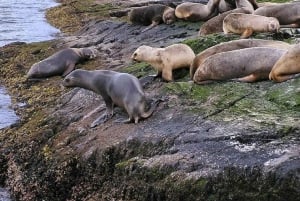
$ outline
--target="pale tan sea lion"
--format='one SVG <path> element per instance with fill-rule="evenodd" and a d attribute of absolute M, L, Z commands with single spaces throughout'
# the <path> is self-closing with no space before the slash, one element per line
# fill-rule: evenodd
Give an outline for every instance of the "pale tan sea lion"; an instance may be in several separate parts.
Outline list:
<path fill-rule="evenodd" d="M 255 10 L 254 14 L 269 17 L 273 17 L 277 18 L 282 28 L 283 27 L 300 27 L 300 2 L 294 2 L 292 3 L 284 3 L 276 5 L 273 5 L 261 7 L 256 10 Z"/>
<path fill-rule="evenodd" d="M 278 32 L 280 27 L 279 23 L 277 19 L 273 17 L 268 17 L 257 15 L 249 14 L 235 13 L 231 13 L 224 18 L 223 23 L 223 30 L 225 34 L 232 32 L 232 33 L 241 34 L 241 38 L 247 38 L 253 34 L 255 32 Z"/>
<path fill-rule="evenodd" d="M 90 126 L 93 127 L 105 122 L 113 116 L 113 109 L 114 105 L 118 106 L 125 109 L 129 116 L 129 120 L 123 121 L 125 123 L 133 121 L 136 123 L 141 119 L 147 118 L 151 116 L 158 103 L 157 100 L 147 112 L 146 110 L 146 98 L 143 90 L 141 85 L 139 81 L 135 76 L 125 73 L 121 73 L 113 71 L 105 70 L 98 70 L 90 71 L 78 69 L 69 74 L 63 81 L 63 85 L 66 87 L 80 87 L 89 90 L 93 91 L 98 94 L 102 96 L 106 105 L 106 113 L 102 115 L 94 121 Z"/>
<path fill-rule="evenodd" d="M 207 21 L 202 25 L 201 26 L 199 32 L 199 36 L 203 36 L 208 35 L 214 33 L 218 33 L 223 32 L 223 21 L 226 16 L 231 13 L 240 13 L 251 14 L 253 11 L 253 9 L 245 8 L 235 8 L 237 9 L 230 10 L 226 12 L 220 14 L 212 18 Z"/>
<path fill-rule="evenodd" d="M 97 50 L 92 48 L 67 48 L 62 50 L 61 50 L 49 57 L 39 62 L 32 65 L 28 73 L 27 74 L 27 78 L 29 79 L 40 78 L 44 78 L 58 75 L 65 76 L 69 73 L 75 69 L 75 65 L 80 62 L 86 59 L 91 59 L 96 57 L 97 55 Z"/>
<path fill-rule="evenodd" d="M 206 5 L 199 3 L 185 2 L 177 6 L 175 10 L 175 14 L 177 18 L 186 20 L 191 21 L 205 21 L 217 15 L 218 13 L 218 5 L 220 0 L 209 0 L 207 4 L 208 5 Z"/>
<path fill-rule="evenodd" d="M 294 78 L 297 73 L 299 77 L 300 69 L 300 44 L 295 44 L 297 45 L 294 45 L 276 62 L 269 75 L 269 79 L 277 82 L 281 82 Z"/>
<path fill-rule="evenodd" d="M 155 4 L 155 5 L 144 6 L 136 8 L 130 9 L 132 10 L 128 13 L 129 19 L 132 23 L 137 24 L 141 24 L 149 27 L 143 30 L 144 31 L 148 30 L 157 25 L 161 23 L 170 24 L 176 21 L 175 11 L 176 10 L 172 8 L 164 5 L 159 4 Z"/>
<path fill-rule="evenodd" d="M 138 61 L 144 61 L 152 65 L 157 71 L 158 75 L 162 75 L 162 78 L 167 81 L 172 81 L 173 79 L 172 70 L 180 68 L 185 68 L 189 67 L 193 60 L 195 55 L 192 49 L 188 45 L 182 44 L 174 44 L 164 48 L 156 48 L 144 45 L 137 48 L 133 54 L 132 53 L 131 59 Z"/>
<path fill-rule="evenodd" d="M 246 82 L 255 82 L 255 81 L 268 79 L 268 76 L 272 68 L 276 62 L 287 50 L 273 48 L 267 47 L 255 47 L 251 48 L 247 48 L 238 50 L 234 50 L 226 52 L 217 53 L 207 58 L 199 67 L 195 73 L 194 78 L 194 82 L 198 84 L 203 84 L 218 80 L 227 80 L 234 79 L 238 78 L 239 81 Z"/>
<path fill-rule="evenodd" d="M 288 50 L 291 46 L 290 44 L 280 41 L 271 40 L 255 39 L 238 39 L 240 40 L 235 40 L 227 42 L 224 42 L 206 49 L 206 50 L 202 51 L 201 53 L 197 54 L 192 63 L 190 69 L 190 76 L 192 80 L 194 76 L 194 75 L 196 71 L 203 62 L 210 56 L 218 53 L 247 48 L 256 47 L 270 47 L 280 49 Z"/>

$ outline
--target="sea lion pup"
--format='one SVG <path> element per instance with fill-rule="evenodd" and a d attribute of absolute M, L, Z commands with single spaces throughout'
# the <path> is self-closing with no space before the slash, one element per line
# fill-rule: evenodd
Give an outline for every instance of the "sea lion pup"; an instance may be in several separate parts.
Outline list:
<path fill-rule="evenodd" d="M 199 36 L 203 36 L 215 33 L 218 33 L 223 32 L 223 21 L 226 16 L 231 13 L 240 13 L 251 14 L 253 11 L 253 9 L 247 8 L 235 8 L 237 9 L 230 10 L 226 12 L 220 14 L 210 19 L 201 25 L 199 32 Z"/>
<path fill-rule="evenodd" d="M 284 3 L 276 5 L 273 5 L 261 7 L 256 10 L 255 10 L 254 14 L 269 17 L 273 17 L 277 18 L 282 28 L 283 27 L 300 27 L 300 2 L 294 2 L 292 3 Z"/>
<path fill-rule="evenodd" d="M 203 62 L 210 56 L 218 53 L 241 49 L 255 47 L 270 47 L 280 49 L 288 50 L 291 46 L 290 44 L 280 41 L 271 40 L 255 39 L 238 39 L 240 40 L 235 40 L 218 44 L 207 49 L 198 54 L 197 54 L 192 63 L 190 69 L 190 76 L 192 80 L 196 71 Z"/>
<path fill-rule="evenodd" d="M 155 26 L 161 23 L 170 24 L 176 21 L 175 12 L 176 11 L 172 8 L 164 5 L 159 4 L 155 4 L 155 5 L 144 6 L 136 8 L 134 8 L 128 13 L 129 19 L 132 23 L 136 24 L 140 24 L 144 25 L 148 27 L 141 32 L 143 32 L 150 29 Z"/>
<path fill-rule="evenodd" d="M 146 109 L 146 98 L 143 90 L 141 85 L 139 81 L 135 76 L 125 73 L 121 73 L 113 71 L 105 70 L 98 70 L 90 71 L 78 69 L 66 76 L 62 83 L 66 87 L 80 87 L 94 92 L 101 95 L 106 105 L 106 113 L 102 115 L 94 121 L 91 125 L 91 127 L 94 127 L 109 120 L 113 115 L 113 106 L 116 105 L 120 107 L 125 109 L 129 116 L 129 119 L 122 122 L 127 123 L 133 121 L 136 123 L 142 118 L 147 118 L 151 116 L 158 103 L 157 100 L 151 107 L 147 112 Z"/>
<path fill-rule="evenodd" d="M 279 22 L 276 18 L 272 17 L 268 17 L 257 15 L 250 14 L 236 13 L 231 13 L 224 18 L 223 23 L 223 30 L 225 34 L 232 32 L 232 33 L 241 34 L 241 38 L 247 38 L 253 34 L 255 32 L 278 32 L 280 27 Z"/>
<path fill-rule="evenodd" d="M 95 58 L 97 55 L 97 50 L 92 48 L 67 48 L 57 52 L 51 56 L 37 63 L 33 64 L 27 74 L 27 79 L 42 78 L 59 75 L 64 76 L 65 76 L 75 69 L 75 65 L 83 60 Z"/>
<path fill-rule="evenodd" d="M 177 18 L 186 20 L 191 21 L 205 21 L 217 15 L 218 13 L 218 5 L 220 0 L 209 0 L 207 4 L 208 5 L 206 5 L 199 3 L 185 2 L 177 6 L 175 10 L 175 14 Z"/>
<path fill-rule="evenodd" d="M 200 65 L 195 74 L 193 79 L 195 83 L 199 84 L 203 84 L 218 80 L 226 80 L 238 78 L 239 81 L 246 82 L 254 82 L 260 80 L 268 79 L 268 76 L 272 68 L 276 62 L 287 50 L 273 48 L 267 47 L 255 47 L 249 48 L 218 53 L 209 57 Z"/>
<path fill-rule="evenodd" d="M 291 79 L 300 75 L 300 56 L 299 58 L 300 52 L 300 44 L 296 44 L 291 48 L 276 62 L 271 71 L 269 75 L 269 79 L 278 82 L 282 82 Z"/>
<path fill-rule="evenodd" d="M 172 70 L 180 68 L 184 68 L 189 67 L 193 60 L 195 55 L 192 49 L 188 45 L 182 44 L 174 44 L 164 48 L 156 48 L 144 45 L 137 48 L 133 54 L 132 53 L 131 59 L 137 61 L 144 61 L 151 64 L 157 71 L 157 76 L 162 75 L 162 78 L 167 81 L 172 81 L 173 79 Z"/>

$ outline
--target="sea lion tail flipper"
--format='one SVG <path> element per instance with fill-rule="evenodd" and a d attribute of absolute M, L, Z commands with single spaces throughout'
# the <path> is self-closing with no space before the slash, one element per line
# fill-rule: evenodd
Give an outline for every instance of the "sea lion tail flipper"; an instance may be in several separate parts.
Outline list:
<path fill-rule="evenodd" d="M 242 34 L 240 38 L 242 39 L 246 39 L 247 38 L 253 34 L 253 29 L 249 28 L 247 28 Z"/>
<path fill-rule="evenodd" d="M 154 111 L 160 102 L 166 101 L 165 100 L 164 98 L 160 98 L 160 99 L 155 100 L 151 105 L 150 109 L 146 112 L 143 112 L 141 115 L 141 117 L 145 119 L 151 116 Z"/>
<path fill-rule="evenodd" d="M 119 18 L 127 15 L 131 10 L 132 9 L 123 9 L 125 10 L 110 11 L 109 14 L 111 17 L 118 17 Z"/>

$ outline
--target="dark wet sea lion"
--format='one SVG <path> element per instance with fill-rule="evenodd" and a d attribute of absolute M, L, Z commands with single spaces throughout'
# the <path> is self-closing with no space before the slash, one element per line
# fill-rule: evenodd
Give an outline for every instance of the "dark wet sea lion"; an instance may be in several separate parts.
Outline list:
<path fill-rule="evenodd" d="M 39 78 L 44 78 L 58 75 L 65 76 L 69 73 L 75 69 L 75 65 L 83 60 L 88 59 L 95 58 L 97 55 L 97 51 L 96 49 L 88 48 L 67 48 L 57 52 L 51 56 L 39 62 L 32 65 L 28 73 L 27 72 L 27 77 L 28 79 Z"/>
<path fill-rule="evenodd" d="M 176 21 L 175 13 L 174 9 L 165 5 L 160 4 L 156 4 L 154 5 L 145 6 L 134 8 L 132 8 L 128 14 L 129 18 L 130 21 L 135 24 L 141 24 L 146 26 L 150 26 L 143 30 L 144 31 L 145 31 L 161 23 L 170 24 Z"/>
<path fill-rule="evenodd" d="M 247 82 L 251 82 L 268 79 L 269 74 L 272 68 L 276 62 L 287 50 L 273 48 L 267 47 L 255 47 L 251 48 L 247 48 L 238 50 L 234 50 L 226 52 L 217 53 L 207 58 L 197 69 L 193 78 L 194 82 L 198 84 L 203 84 L 218 80 L 227 80 L 234 79 L 238 78 L 239 81 Z"/>
<path fill-rule="evenodd" d="M 297 45 L 294 45 L 276 62 L 269 75 L 269 79 L 278 82 L 282 82 L 293 78 L 297 76 L 299 76 L 300 70 L 300 44 L 295 44 Z"/>
<path fill-rule="evenodd" d="M 210 56 L 219 53 L 224 52 L 241 49 L 255 47 L 271 47 L 279 49 L 288 49 L 292 46 L 290 44 L 280 41 L 271 40 L 255 39 L 238 39 L 240 40 L 235 40 L 221 43 L 206 49 L 198 54 L 197 54 L 192 63 L 190 69 L 190 76 L 192 80 L 194 76 L 194 74 L 200 65 Z"/>
<path fill-rule="evenodd" d="M 66 87 L 80 87 L 89 90 L 93 91 L 98 94 L 102 96 L 106 105 L 106 113 L 95 120 L 91 125 L 92 128 L 106 121 L 113 116 L 113 109 L 114 105 L 118 106 L 125 109 L 129 116 L 129 119 L 123 122 L 127 122 L 134 121 L 136 124 L 142 118 L 147 118 L 151 116 L 158 103 L 152 104 L 151 108 L 146 112 L 146 98 L 143 90 L 141 85 L 139 81 L 135 76 L 125 73 L 121 73 L 113 71 L 105 70 L 98 70 L 90 71 L 78 69 L 66 76 L 62 83 Z"/>
<path fill-rule="evenodd" d="M 241 38 L 247 38 L 253 34 L 255 32 L 278 32 L 280 27 L 279 22 L 276 18 L 272 17 L 267 17 L 259 15 L 248 14 L 238 13 L 231 13 L 224 18 L 223 23 L 223 30 L 225 34 L 232 33 L 241 34 Z"/>

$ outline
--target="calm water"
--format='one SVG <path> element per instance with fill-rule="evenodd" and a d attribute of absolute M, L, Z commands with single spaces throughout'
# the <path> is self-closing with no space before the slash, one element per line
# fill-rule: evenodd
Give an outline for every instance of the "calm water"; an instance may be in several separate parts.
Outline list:
<path fill-rule="evenodd" d="M 58 5 L 54 0 L 0 0 L 0 47 L 12 42 L 17 42 L 17 41 L 29 43 L 54 39 L 58 34 L 59 30 L 53 27 L 48 24 L 45 18 L 45 10 L 50 7 Z M 11 100 L 5 89 L 0 84 L 0 130 L 16 122 L 18 118 L 15 113 L 11 108 Z M 10 201 L 9 195 L 5 189 L 0 188 L 0 201 Z"/>

